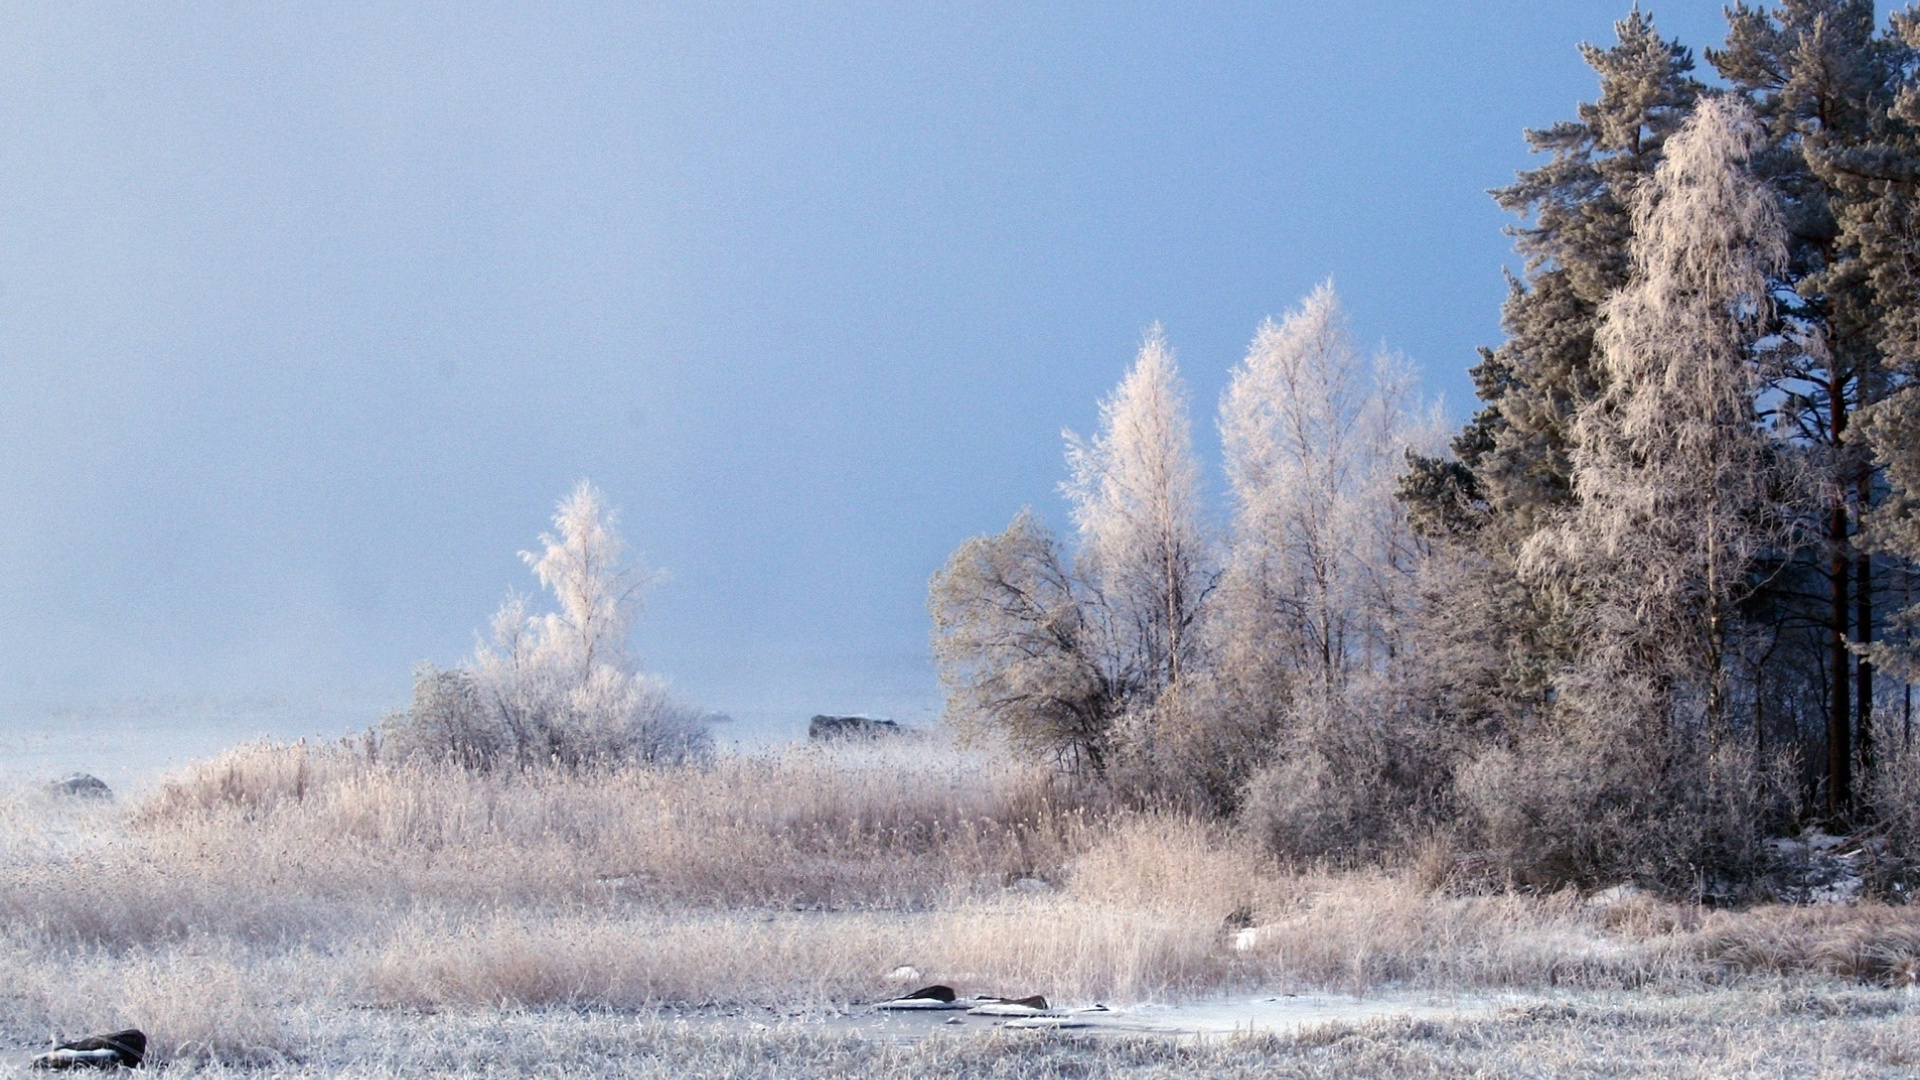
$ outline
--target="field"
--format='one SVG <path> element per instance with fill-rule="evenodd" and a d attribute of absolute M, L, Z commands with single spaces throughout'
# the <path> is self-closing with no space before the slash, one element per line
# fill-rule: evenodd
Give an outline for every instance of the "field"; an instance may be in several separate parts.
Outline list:
<path fill-rule="evenodd" d="M 363 746 L 249 745 L 189 770 L 131 803 L 94 803 L 21 788 L 0 801 L 0 1038 L 17 1062 L 48 1037 L 136 1024 L 153 1038 L 153 1061 L 173 1069 L 270 1075 L 535 1074 L 593 1067 L 629 1075 L 1599 1075 L 1881 1075 L 1920 1064 L 1920 916 L 1884 905 L 1710 910 L 1633 893 L 1530 895 L 1465 886 L 1439 851 L 1392 870 L 1347 871 L 1274 865 L 1229 830 L 1170 814 L 1123 812 L 1062 788 L 1043 772 L 927 742 L 739 756 L 679 769 L 479 774 L 387 764 Z M 1010 1032 L 899 1043 L 819 1022 L 922 981 L 951 983 L 965 993 L 1043 994 L 1062 1005 L 1129 1004 L 1313 991 L 1503 995 L 1508 1004 L 1468 1017 L 1326 1025 L 1279 1036 L 1175 1040 Z"/>

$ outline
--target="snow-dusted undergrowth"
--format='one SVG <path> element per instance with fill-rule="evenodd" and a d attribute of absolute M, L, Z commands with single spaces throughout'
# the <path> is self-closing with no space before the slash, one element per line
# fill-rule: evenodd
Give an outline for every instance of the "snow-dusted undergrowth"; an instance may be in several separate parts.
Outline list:
<path fill-rule="evenodd" d="M 1406 873 L 1329 874 L 1280 870 L 1234 833 L 1177 816 L 1088 811 L 1035 771 L 924 741 L 895 746 L 722 758 L 696 767 L 478 772 L 380 762 L 353 748 L 253 744 L 183 773 L 137 804 L 113 808 L 19 794 L 0 803 L 0 1028 L 15 1042 L 39 1042 L 47 1032 L 139 1024 L 153 1035 L 158 1056 L 273 1061 L 313 1044 L 315 1010 L 683 1007 L 828 1008 L 897 991 L 886 976 L 905 964 L 970 991 L 1040 993 L 1064 1002 L 1163 1000 L 1282 988 L 1692 986 L 1784 977 L 1909 983 L 1920 969 L 1920 920 L 1904 909 L 1872 906 L 1712 912 L 1625 891 L 1602 898 L 1455 893 Z"/>

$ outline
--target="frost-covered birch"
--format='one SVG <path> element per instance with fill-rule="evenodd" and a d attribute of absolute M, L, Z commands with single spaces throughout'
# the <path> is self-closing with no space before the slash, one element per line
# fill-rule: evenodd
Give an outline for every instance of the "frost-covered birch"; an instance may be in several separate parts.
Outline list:
<path fill-rule="evenodd" d="M 1149 697 L 1177 683 L 1196 655 L 1193 625 L 1210 583 L 1199 502 L 1199 470 L 1193 455 L 1186 397 L 1172 353 L 1158 325 L 1150 330 L 1131 371 L 1101 409 L 1102 429 L 1090 442 L 1066 432 L 1070 480 L 1064 485 L 1082 541 L 1075 566 L 1099 596 L 1099 614 L 1112 647 Z"/>
<path fill-rule="evenodd" d="M 556 532 L 541 534 L 541 552 L 523 551 L 519 555 L 559 603 L 559 611 L 536 618 L 532 624 L 536 638 L 552 653 L 551 661 L 587 680 L 597 667 L 627 668 L 627 641 L 643 604 L 645 591 L 656 577 L 624 562 L 625 546 L 616 531 L 616 515 L 606 507 L 602 493 L 584 480 L 559 504 L 553 519 Z"/>
<path fill-rule="evenodd" d="M 1666 158 L 1636 206 L 1632 283 L 1604 305 L 1598 343 L 1609 382 L 1609 391 L 1581 411 L 1574 424 L 1573 485 L 1578 505 L 1562 523 L 1535 536 L 1523 554 L 1524 570 L 1574 608 L 1582 621 L 1587 658 L 1581 692 L 1611 698 L 1624 691 L 1669 714 L 1692 698 L 1715 728 L 1727 719 L 1729 650 L 1740 600 L 1749 593 L 1756 560 L 1790 540 L 1790 518 L 1777 503 L 1783 458 L 1758 419 L 1756 345 L 1770 330 L 1769 280 L 1784 258 L 1785 234 L 1775 199 L 1746 167 L 1762 135 L 1746 107 L 1732 98 L 1712 98 L 1666 146 Z"/>
<path fill-rule="evenodd" d="M 1289 681 L 1303 676 L 1324 690 L 1340 686 L 1352 670 L 1378 665 L 1391 652 L 1394 614 L 1405 598 L 1414 546 L 1403 506 L 1393 493 L 1409 449 L 1426 451 L 1436 435 L 1415 415 L 1413 376 L 1405 363 L 1385 354 L 1366 361 L 1352 339 L 1338 298 L 1330 283 L 1321 286 L 1283 320 L 1263 323 L 1221 404 L 1220 424 L 1234 506 L 1232 535 L 1220 602 L 1221 647 L 1238 663 L 1285 665 L 1277 675 Z"/>
<path fill-rule="evenodd" d="M 497 757 L 510 757 L 521 766 L 551 763 L 577 766 L 631 759 L 654 761 L 678 760 L 703 749 L 706 737 L 697 713 L 674 701 L 662 680 L 635 670 L 626 644 L 652 576 L 628 563 L 613 514 L 598 490 L 584 480 L 559 505 L 553 519 L 555 533 L 541 535 L 542 550 L 520 554 L 557 602 L 558 611 L 533 615 L 525 597 L 513 593 L 492 620 L 493 644 L 480 646 L 470 668 L 441 671 L 426 666 L 416 676 L 415 705 L 388 725 L 396 741 L 411 752 L 455 759 L 466 765 L 488 765 Z"/>

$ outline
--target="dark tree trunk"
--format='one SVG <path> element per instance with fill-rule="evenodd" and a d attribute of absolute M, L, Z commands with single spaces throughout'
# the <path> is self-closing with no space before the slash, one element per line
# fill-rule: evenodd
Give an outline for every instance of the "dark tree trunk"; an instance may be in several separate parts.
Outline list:
<path fill-rule="evenodd" d="M 1828 787 L 1827 810 L 1836 821 L 1843 821 L 1850 814 L 1852 797 L 1852 726 L 1850 652 L 1848 646 L 1850 561 L 1844 553 L 1846 513 L 1842 508 L 1834 510 L 1830 538 L 1837 534 L 1831 566 L 1832 608 L 1829 631 L 1831 674 L 1831 696 L 1828 721 Z"/>
<path fill-rule="evenodd" d="M 1873 695 L 1873 664 L 1862 655 L 1856 662 L 1855 708 L 1857 719 L 1855 736 L 1861 775 L 1870 777 L 1874 766 Z M 1864 645 L 1871 642 L 1873 634 L 1873 601 L 1872 556 L 1863 554 L 1858 559 L 1854 599 L 1856 607 L 1855 639 L 1858 644 Z M 1866 492 L 1863 480 L 1861 506 L 1864 511 Z"/>
<path fill-rule="evenodd" d="M 1852 766 L 1853 762 L 1850 653 L 1848 643 L 1850 622 L 1849 586 L 1853 568 L 1849 552 L 1848 515 L 1844 487 L 1836 496 L 1830 514 L 1828 530 L 1831 600 L 1829 633 L 1831 676 L 1831 696 L 1828 720 L 1828 742 L 1827 811 L 1837 824 L 1849 818 L 1852 807 Z M 1829 384 L 1830 434 L 1837 448 L 1848 420 L 1842 382 L 1836 369 L 1831 373 Z"/>

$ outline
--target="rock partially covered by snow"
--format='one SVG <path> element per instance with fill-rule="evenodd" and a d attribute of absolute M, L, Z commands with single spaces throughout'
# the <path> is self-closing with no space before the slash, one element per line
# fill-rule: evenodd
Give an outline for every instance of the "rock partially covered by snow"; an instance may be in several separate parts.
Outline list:
<path fill-rule="evenodd" d="M 1857 842 L 1846 837 L 1834 836 L 1815 829 L 1797 838 L 1774 838 L 1767 842 L 1776 866 L 1777 891 L 1781 899 L 1796 903 L 1819 904 L 1851 904 L 1860 899 L 1864 890 L 1866 871 L 1876 852 L 1872 841 Z"/>
<path fill-rule="evenodd" d="M 146 1037 L 139 1029 L 128 1029 L 104 1035 L 92 1036 L 71 1042 L 61 1043 L 52 1049 L 33 1058 L 31 1064 L 32 1068 L 62 1070 L 78 1068 L 112 1069 L 121 1067 L 136 1068 L 142 1064 L 146 1048 Z"/>
<path fill-rule="evenodd" d="M 53 794 L 70 797 L 97 799 L 112 799 L 113 793 L 109 786 L 98 778 L 86 773 L 74 772 L 49 784 L 47 789 Z"/>
<path fill-rule="evenodd" d="M 1041 994 L 1017 999 L 1006 998 L 990 999 L 968 1009 L 969 1015 L 1030 1018 L 1048 1015 L 1052 1012 L 1047 1001 Z"/>
<path fill-rule="evenodd" d="M 876 1003 L 875 1008 L 882 1010 L 905 1011 L 934 1011 L 967 1008 L 967 1003 L 958 1001 L 954 990 L 945 984 L 924 987 L 902 997 Z"/>
<path fill-rule="evenodd" d="M 856 715 L 850 716 L 822 715 L 812 716 L 809 727 L 808 739 L 815 741 L 860 738 L 869 738 L 900 734 L 901 729 L 895 720 Z"/>

